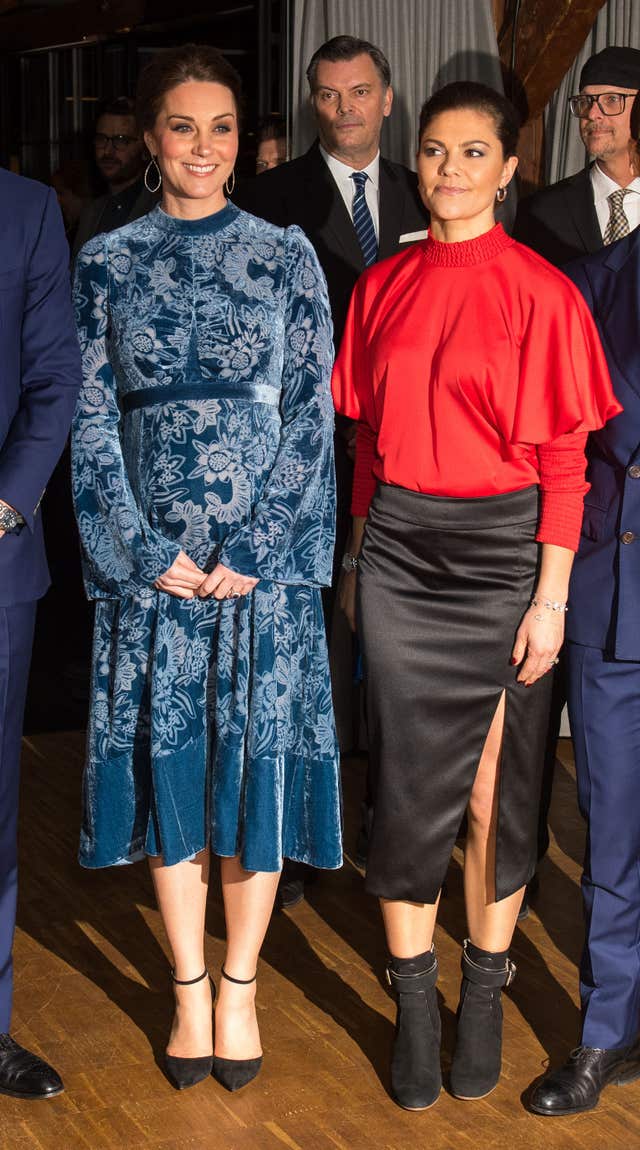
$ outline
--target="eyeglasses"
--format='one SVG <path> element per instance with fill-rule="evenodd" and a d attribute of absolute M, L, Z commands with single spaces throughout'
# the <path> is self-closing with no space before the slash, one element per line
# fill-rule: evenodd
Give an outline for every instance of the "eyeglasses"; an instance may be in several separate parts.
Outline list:
<path fill-rule="evenodd" d="M 96 147 L 105 150 L 110 146 L 116 151 L 122 151 L 131 143 L 135 142 L 137 138 L 123 134 L 109 135 L 102 133 L 96 133 L 94 137 L 94 142 Z"/>
<path fill-rule="evenodd" d="M 586 94 L 581 94 L 570 97 L 568 102 L 571 114 L 576 117 L 583 118 L 587 116 L 595 103 L 603 115 L 614 116 L 622 114 L 625 108 L 626 100 L 630 98 L 633 99 L 636 93 L 605 92 L 598 95 Z"/>

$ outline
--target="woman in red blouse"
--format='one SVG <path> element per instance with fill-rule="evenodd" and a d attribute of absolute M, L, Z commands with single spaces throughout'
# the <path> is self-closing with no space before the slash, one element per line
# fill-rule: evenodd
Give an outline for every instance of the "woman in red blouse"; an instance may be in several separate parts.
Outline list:
<path fill-rule="evenodd" d="M 467 811 L 464 883 L 468 933 L 462 956 L 463 977 L 450 1085 L 457 1098 L 480 1098 L 494 1089 L 500 1075 L 502 1015 L 499 990 L 516 972 L 508 952 L 525 886 L 535 867 L 537 809 L 552 669 L 562 644 L 569 575 L 579 536 L 584 491 L 586 435 L 619 411 L 592 319 L 579 293 L 559 271 L 506 235 L 493 213 L 516 169 L 517 114 L 506 99 L 483 85 L 455 82 L 440 91 L 422 108 L 417 161 L 420 193 L 432 216 L 428 239 L 366 271 L 356 287 L 333 379 L 336 410 L 358 422 L 353 504 L 353 571 L 345 576 L 341 599 L 353 622 L 357 580 L 360 635 L 366 672 L 369 737 L 376 791 L 366 888 L 380 898 L 390 956 L 387 976 L 399 1002 L 391 1081 L 396 1100 L 407 1109 L 425 1109 L 436 1101 L 441 1088 L 439 1022 L 436 993 L 437 962 L 432 942 L 440 891 L 463 813 Z"/>

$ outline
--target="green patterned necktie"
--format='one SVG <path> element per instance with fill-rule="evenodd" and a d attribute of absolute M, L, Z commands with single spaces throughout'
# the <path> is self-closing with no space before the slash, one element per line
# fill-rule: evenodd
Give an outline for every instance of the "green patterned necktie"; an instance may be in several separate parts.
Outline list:
<path fill-rule="evenodd" d="M 609 219 L 604 233 L 603 242 L 607 245 L 629 234 L 629 223 L 623 208 L 623 201 L 629 190 L 620 188 L 610 194 L 607 198 L 609 206 Z"/>

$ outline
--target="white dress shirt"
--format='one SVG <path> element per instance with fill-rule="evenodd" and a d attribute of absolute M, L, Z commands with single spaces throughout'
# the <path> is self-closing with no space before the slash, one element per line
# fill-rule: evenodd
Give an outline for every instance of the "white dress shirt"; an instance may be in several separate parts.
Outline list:
<path fill-rule="evenodd" d="M 597 160 L 590 169 L 590 175 L 594 199 L 594 203 L 600 229 L 603 239 L 609 220 L 610 214 L 609 205 L 607 197 L 613 192 L 619 190 L 620 186 L 600 168 Z M 636 177 L 625 189 L 629 194 L 625 196 L 622 202 L 622 208 L 628 220 L 630 232 L 640 225 L 640 177 Z"/>
<path fill-rule="evenodd" d="M 352 205 L 355 192 L 355 185 L 351 176 L 355 169 L 326 152 L 320 144 L 320 152 L 330 171 L 339 189 L 352 221 L 353 217 Z M 361 170 L 367 174 L 368 179 L 365 185 L 365 199 L 373 220 L 376 238 L 379 242 L 379 171 L 380 155 L 379 151 L 369 165 Z"/>

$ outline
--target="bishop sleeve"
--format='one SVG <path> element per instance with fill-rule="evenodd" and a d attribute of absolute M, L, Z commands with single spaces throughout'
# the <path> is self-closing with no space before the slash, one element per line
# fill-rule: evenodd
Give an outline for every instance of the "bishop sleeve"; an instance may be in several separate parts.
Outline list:
<path fill-rule="evenodd" d="M 249 522 L 228 535 L 218 556 L 219 562 L 244 575 L 291 585 L 329 585 L 331 581 L 335 525 L 335 480 L 333 454 L 334 412 L 329 388 L 333 355 L 331 312 L 325 278 L 311 244 L 297 226 L 285 229 L 284 336 L 280 409 L 281 421 L 280 441 L 271 472 Z"/>
<path fill-rule="evenodd" d="M 75 509 L 80 538 L 85 589 L 90 599 L 116 598 L 151 588 L 155 580 L 169 568 L 181 549 L 152 528 L 136 502 L 123 455 L 120 431 L 121 418 L 114 375 L 109 357 L 110 325 L 106 237 L 102 235 L 83 246 L 77 261 L 74 288 L 74 302 L 83 366 L 83 381 L 72 427 L 72 478 Z"/>

